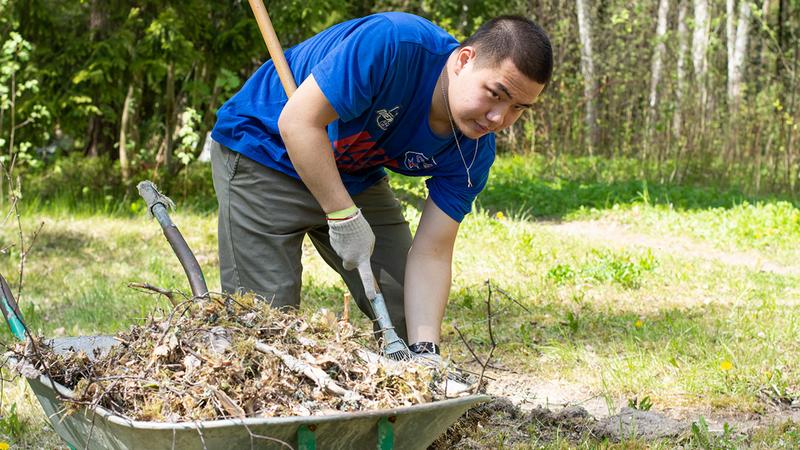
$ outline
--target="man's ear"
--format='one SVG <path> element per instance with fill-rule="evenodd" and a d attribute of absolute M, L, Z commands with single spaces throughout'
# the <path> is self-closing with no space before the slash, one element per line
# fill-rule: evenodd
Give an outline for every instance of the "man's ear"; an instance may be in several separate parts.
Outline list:
<path fill-rule="evenodd" d="M 456 60 L 454 71 L 457 76 L 461 70 L 469 63 L 473 64 L 476 56 L 476 51 L 475 47 L 469 46 L 458 48 Z"/>

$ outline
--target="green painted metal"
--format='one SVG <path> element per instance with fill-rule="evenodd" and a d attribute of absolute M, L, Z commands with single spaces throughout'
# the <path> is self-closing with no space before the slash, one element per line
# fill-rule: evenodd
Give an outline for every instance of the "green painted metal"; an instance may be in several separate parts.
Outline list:
<path fill-rule="evenodd" d="M 315 425 L 301 425 L 297 431 L 297 436 L 298 450 L 316 450 L 316 438 L 314 432 L 310 427 L 316 429 Z"/>
<path fill-rule="evenodd" d="M 17 316 L 15 312 L 10 305 L 8 300 L 4 295 L 2 298 L 2 303 L 9 327 L 12 333 L 17 339 L 21 340 L 25 340 L 25 330 L 23 325 L 21 321 Z"/>
<path fill-rule="evenodd" d="M 377 446 L 379 450 L 392 450 L 394 447 L 394 431 L 392 422 L 395 421 L 383 416 L 378 422 L 377 429 L 378 427 L 378 444 Z M 393 416 L 391 419 L 395 419 Z"/>

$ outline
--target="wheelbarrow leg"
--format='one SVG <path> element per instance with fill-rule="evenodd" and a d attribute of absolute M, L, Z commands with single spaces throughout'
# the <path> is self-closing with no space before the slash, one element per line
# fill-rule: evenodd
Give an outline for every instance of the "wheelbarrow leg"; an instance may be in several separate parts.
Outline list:
<path fill-rule="evenodd" d="M 394 448 L 394 435 L 393 424 L 396 419 L 395 415 L 387 418 L 385 417 L 381 418 L 378 423 L 378 443 L 377 448 L 380 450 L 390 450 Z"/>
<path fill-rule="evenodd" d="M 315 425 L 306 426 L 308 425 L 301 425 L 297 431 L 297 436 L 298 450 L 316 450 L 316 439 L 314 431 L 317 429 Z"/>

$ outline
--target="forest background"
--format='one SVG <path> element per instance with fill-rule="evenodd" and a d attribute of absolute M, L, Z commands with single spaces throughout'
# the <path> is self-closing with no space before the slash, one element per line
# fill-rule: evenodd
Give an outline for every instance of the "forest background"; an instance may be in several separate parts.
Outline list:
<path fill-rule="evenodd" d="M 537 21 L 551 35 L 555 59 L 554 78 L 535 108 L 499 138 L 501 153 L 535 154 L 552 163 L 567 157 L 588 157 L 589 166 L 611 160 L 630 168 L 621 173 L 656 183 L 674 183 L 733 188 L 747 195 L 772 194 L 795 199 L 800 163 L 798 156 L 798 63 L 800 48 L 800 2 L 796 0 L 663 0 L 633 3 L 619 0 L 473 1 L 362 0 L 349 3 L 329 0 L 275 1 L 266 4 L 285 49 L 337 22 L 379 11 L 398 10 L 423 15 L 462 40 L 491 16 L 508 13 L 522 14 Z M 194 170 L 219 106 L 242 85 L 243 81 L 268 57 L 247 1 L 0 0 L 0 159 L 13 178 L 22 175 L 23 190 L 45 203 L 59 196 L 106 209 L 127 204 L 121 198 L 134 200 L 131 184 L 145 176 L 166 184 L 173 196 L 192 192 L 192 203 L 214 208 L 213 192 L 205 169 Z M 533 215 L 547 215 L 532 205 Z"/>

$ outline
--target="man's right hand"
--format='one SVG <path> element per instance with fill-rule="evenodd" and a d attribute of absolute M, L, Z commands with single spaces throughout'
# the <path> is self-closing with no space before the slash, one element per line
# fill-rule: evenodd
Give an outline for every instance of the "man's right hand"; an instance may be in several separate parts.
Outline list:
<path fill-rule="evenodd" d="M 343 220 L 328 220 L 330 242 L 332 247 L 342 259 L 343 266 L 345 270 L 352 270 L 363 264 L 369 265 L 375 242 L 375 237 L 370 226 L 359 209 L 354 215 Z"/>

